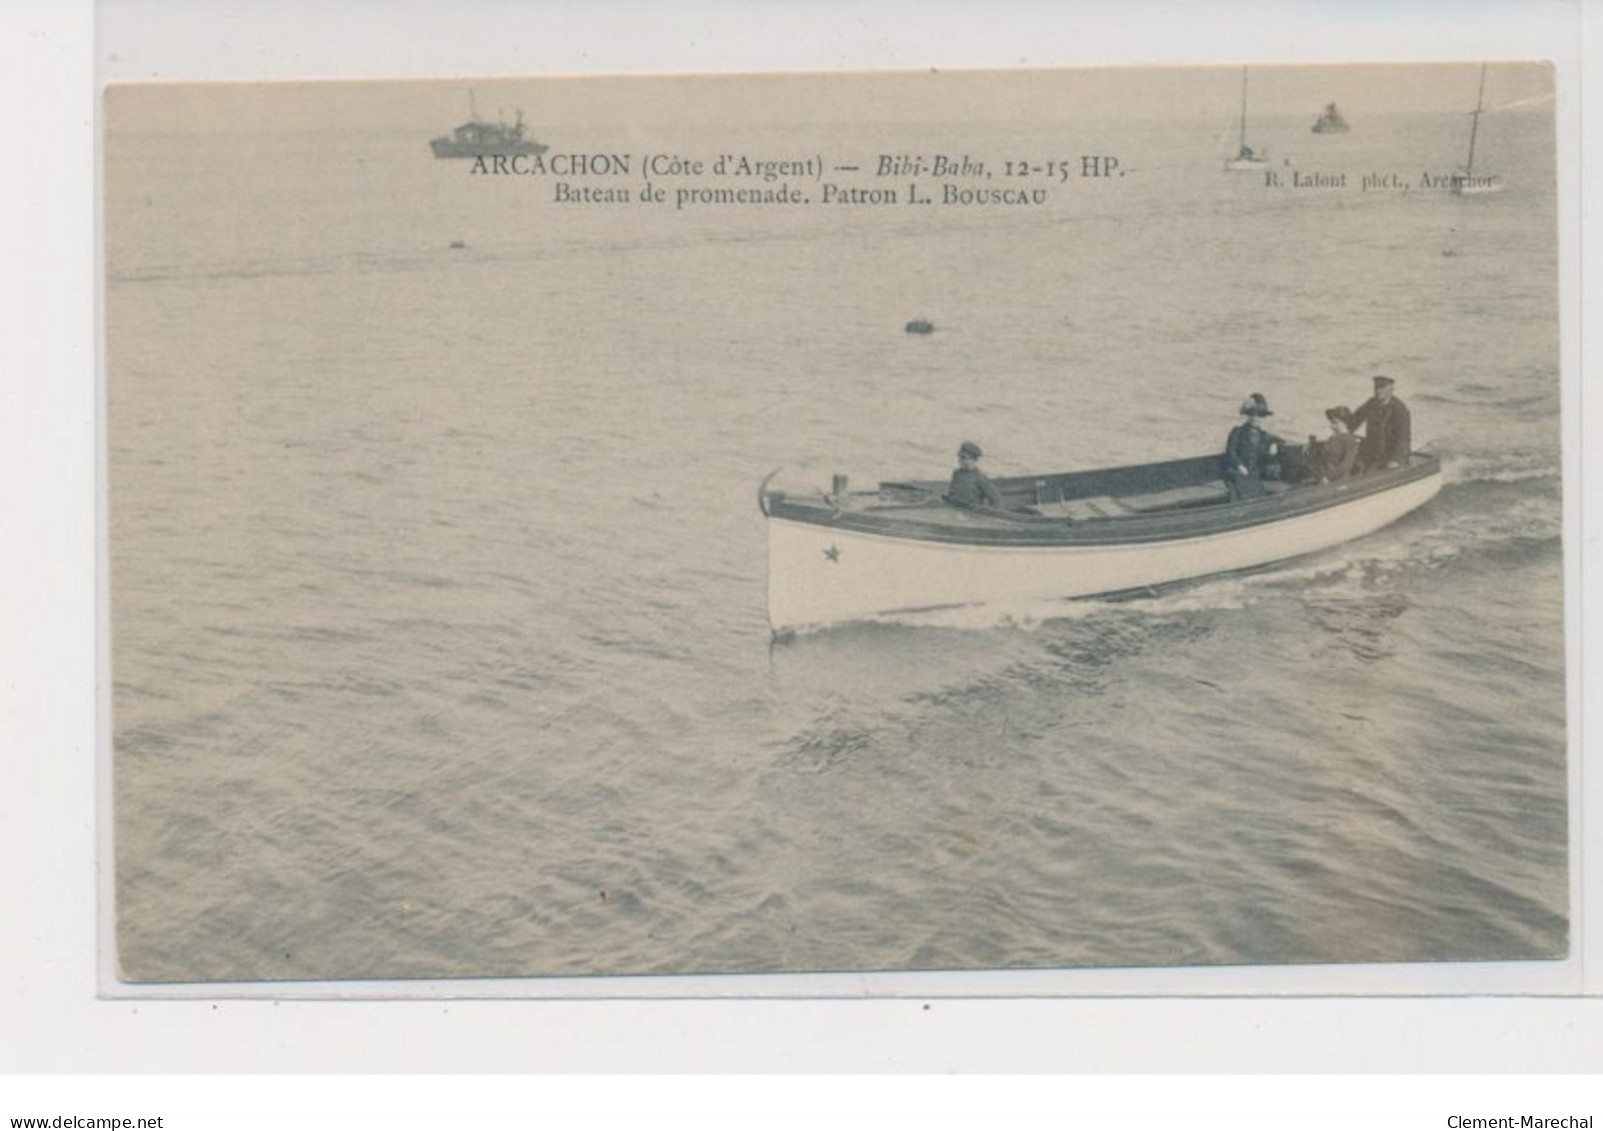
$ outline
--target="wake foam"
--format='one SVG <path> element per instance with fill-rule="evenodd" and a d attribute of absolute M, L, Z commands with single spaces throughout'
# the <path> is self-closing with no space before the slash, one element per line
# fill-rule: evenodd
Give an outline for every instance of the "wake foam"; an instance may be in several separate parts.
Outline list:
<path fill-rule="evenodd" d="M 1457 485 L 1482 482 L 1501 483 L 1513 483 L 1547 479 L 1559 480 L 1562 476 L 1562 468 L 1551 456 L 1538 454 L 1505 453 L 1494 455 L 1475 456 L 1469 455 L 1445 455 L 1441 458 L 1444 485 Z"/>

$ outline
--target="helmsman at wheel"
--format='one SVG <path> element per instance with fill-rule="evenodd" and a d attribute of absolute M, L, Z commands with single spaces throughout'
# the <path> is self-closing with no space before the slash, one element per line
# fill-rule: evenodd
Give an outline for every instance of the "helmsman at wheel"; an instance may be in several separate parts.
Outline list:
<path fill-rule="evenodd" d="M 1394 395 L 1395 382 L 1390 376 L 1378 375 L 1373 378 L 1374 395 L 1353 413 L 1351 423 L 1354 428 L 1362 424 L 1365 430 L 1359 446 L 1358 465 L 1361 472 L 1397 468 L 1408 464 L 1411 448 L 1411 417 L 1406 405 Z"/>

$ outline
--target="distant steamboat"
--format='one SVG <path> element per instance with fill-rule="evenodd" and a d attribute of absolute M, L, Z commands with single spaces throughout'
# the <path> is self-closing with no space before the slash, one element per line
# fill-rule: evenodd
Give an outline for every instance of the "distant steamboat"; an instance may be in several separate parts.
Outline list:
<path fill-rule="evenodd" d="M 523 113 L 520 109 L 512 126 L 500 121 L 491 122 L 479 118 L 473 94 L 470 90 L 470 120 L 454 129 L 450 135 L 435 138 L 430 141 L 430 147 L 435 159 L 465 159 L 502 156 L 539 155 L 547 152 L 548 146 L 527 137 Z"/>

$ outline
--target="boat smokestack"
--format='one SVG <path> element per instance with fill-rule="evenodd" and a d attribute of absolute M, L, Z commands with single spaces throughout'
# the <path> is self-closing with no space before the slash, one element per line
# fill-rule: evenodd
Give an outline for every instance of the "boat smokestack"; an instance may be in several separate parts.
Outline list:
<path fill-rule="evenodd" d="M 831 494 L 838 497 L 843 496 L 847 493 L 848 485 L 848 479 L 847 475 L 839 473 L 835 473 L 833 477 Z"/>

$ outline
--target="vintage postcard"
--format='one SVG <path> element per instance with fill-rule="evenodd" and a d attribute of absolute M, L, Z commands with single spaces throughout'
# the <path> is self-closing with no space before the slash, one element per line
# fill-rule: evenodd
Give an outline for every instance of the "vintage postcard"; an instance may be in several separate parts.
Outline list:
<path fill-rule="evenodd" d="M 115 971 L 128 984 L 1560 961 L 1571 945 L 1555 131 L 1551 67 L 1471 63 L 323 83 L 116 84 L 106 92 L 103 166 Z"/>

